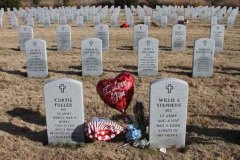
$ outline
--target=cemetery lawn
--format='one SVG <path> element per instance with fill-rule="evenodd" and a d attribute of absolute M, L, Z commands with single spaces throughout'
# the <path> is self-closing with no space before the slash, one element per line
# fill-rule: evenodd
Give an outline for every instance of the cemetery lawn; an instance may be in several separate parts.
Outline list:
<path fill-rule="evenodd" d="M 47 50 L 49 70 L 49 77 L 42 79 L 27 78 L 26 64 L 24 52 L 19 51 L 18 37 L 18 33 L 16 29 L 11 29 L 9 20 L 6 11 L 3 22 L 3 27 L 0 31 L 0 139 L 0 159 L 74 159 L 188 159 L 211 159 L 215 158 L 230 159 L 240 159 L 240 16 L 237 17 L 234 29 L 225 29 L 225 39 L 224 52 L 214 56 L 214 74 L 212 78 L 191 78 L 193 46 L 194 40 L 210 36 L 210 29 L 209 25 L 202 26 L 198 21 L 191 21 L 187 26 L 187 44 L 186 51 L 182 52 L 171 52 L 171 32 L 172 26 L 163 28 L 153 25 L 149 28 L 149 37 L 158 39 L 160 44 L 159 51 L 159 75 L 155 76 L 137 77 L 137 54 L 132 50 L 133 46 L 133 32 L 132 28 L 124 29 L 110 27 L 110 51 L 103 53 L 103 62 L 104 72 L 103 76 L 97 77 L 85 77 L 81 76 L 80 47 L 80 40 L 94 36 L 93 22 L 88 22 L 85 28 L 77 28 L 75 24 L 71 24 L 72 28 L 72 44 L 73 48 L 71 52 L 58 52 L 56 44 L 56 23 L 49 28 L 43 28 L 41 24 L 36 24 L 33 37 L 47 41 Z M 149 82 L 163 77 L 178 78 L 186 81 L 190 86 L 187 124 L 186 147 L 181 149 L 168 149 L 166 155 L 155 150 L 145 149 L 141 150 L 129 145 L 122 147 L 118 147 L 125 143 L 122 139 L 111 142 L 103 142 L 97 141 L 79 146 L 64 145 L 55 146 L 47 145 L 47 141 L 43 87 L 46 80 L 60 78 L 72 78 L 83 82 L 85 121 L 87 121 L 94 117 L 105 117 L 114 120 L 119 124 L 126 127 L 119 112 L 106 106 L 97 94 L 96 85 L 99 80 L 110 77 L 114 77 L 123 71 L 131 72 L 134 76 L 135 82 L 135 92 L 134 97 L 127 111 L 129 115 L 133 115 L 133 107 L 138 100 L 144 102 L 146 117 L 148 117 L 149 111 Z M 120 23 L 122 24 L 124 20 L 123 14 L 121 13 Z M 110 20 L 106 20 L 105 23 L 110 25 Z M 226 19 L 223 24 L 225 25 Z"/>

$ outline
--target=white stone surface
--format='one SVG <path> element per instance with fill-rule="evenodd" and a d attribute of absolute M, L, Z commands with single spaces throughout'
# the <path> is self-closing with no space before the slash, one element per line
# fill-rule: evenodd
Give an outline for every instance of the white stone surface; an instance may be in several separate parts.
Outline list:
<path fill-rule="evenodd" d="M 57 50 L 60 51 L 70 51 L 72 49 L 71 34 L 71 27 L 68 25 L 58 25 L 57 28 Z"/>
<path fill-rule="evenodd" d="M 33 39 L 33 28 L 29 26 L 23 26 L 19 28 L 19 43 L 20 49 L 21 51 L 25 51 L 25 42 L 27 42 L 29 40 Z"/>
<path fill-rule="evenodd" d="M 95 37 L 102 40 L 102 50 L 104 51 L 108 51 L 109 49 L 109 26 L 107 25 L 102 24 L 95 26 Z"/>
<path fill-rule="evenodd" d="M 202 38 L 195 41 L 193 57 L 193 61 L 192 74 L 193 77 L 212 77 L 213 73 L 214 54 L 215 50 L 215 41 L 212 39 L 204 38 Z"/>
<path fill-rule="evenodd" d="M 158 74 L 158 52 L 159 42 L 157 39 L 151 38 L 144 38 L 138 41 L 138 75 L 141 76 L 153 76 Z"/>
<path fill-rule="evenodd" d="M 26 55 L 27 69 L 27 73 L 28 77 L 37 77 L 35 78 L 47 77 L 48 75 L 48 71 L 47 56 L 46 43 L 44 40 L 36 39 L 31 39 L 25 43 L 26 47 Z"/>
<path fill-rule="evenodd" d="M 57 144 L 61 143 L 66 144 L 78 144 L 84 142 L 84 116 L 83 93 L 83 87 L 81 82 L 76 80 L 70 79 L 58 79 L 52 80 L 46 82 L 44 86 L 44 92 L 46 112 L 47 129 L 48 139 L 48 144 Z"/>
<path fill-rule="evenodd" d="M 101 40 L 97 38 L 89 38 L 84 40 L 83 40 L 81 44 L 82 65 L 82 75 L 85 76 L 99 76 L 103 74 L 103 70 L 102 53 L 102 40 Z"/>
<path fill-rule="evenodd" d="M 143 24 L 138 24 L 140 25 L 135 25 L 134 28 L 134 37 L 133 41 L 134 43 L 133 47 L 134 51 L 137 51 L 138 47 L 138 41 L 143 38 L 147 38 L 148 36 L 148 26 Z"/>
<path fill-rule="evenodd" d="M 210 38 L 214 40 L 215 40 L 215 52 L 222 52 L 224 47 L 224 37 L 225 27 L 222 25 L 215 25 L 211 27 L 211 33 Z"/>
<path fill-rule="evenodd" d="M 184 25 L 178 24 L 173 26 L 172 35 L 172 51 L 185 51 L 186 47 L 186 26 Z"/>
<path fill-rule="evenodd" d="M 178 79 L 170 78 L 166 78 L 150 82 L 150 120 L 149 137 L 150 147 L 155 148 L 171 148 L 173 147 L 180 148 L 185 146 L 186 124 L 187 118 L 188 94 L 189 88 L 187 82 Z"/>

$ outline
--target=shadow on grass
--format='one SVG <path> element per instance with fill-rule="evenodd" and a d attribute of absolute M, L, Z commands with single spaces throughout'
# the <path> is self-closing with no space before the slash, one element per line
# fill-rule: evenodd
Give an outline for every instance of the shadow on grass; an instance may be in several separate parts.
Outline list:
<path fill-rule="evenodd" d="M 23 72 L 19 70 L 5 70 L 1 68 L 0 67 L 0 72 L 3 72 L 14 75 L 18 75 L 23 77 L 27 77 L 27 72 Z"/>
<path fill-rule="evenodd" d="M 57 51 L 57 48 L 47 48 L 48 51 Z"/>
<path fill-rule="evenodd" d="M 206 117 L 211 119 L 215 119 L 216 120 L 225 122 L 229 124 L 231 124 L 240 125 L 240 119 L 229 116 L 215 115 L 193 115 L 190 117 L 198 117 L 196 116 L 201 117 Z"/>
<path fill-rule="evenodd" d="M 22 108 L 18 107 L 19 108 L 14 108 L 13 110 L 5 112 L 9 115 L 13 117 L 18 117 L 24 121 L 30 123 L 36 124 L 38 125 L 45 126 L 46 124 L 46 117 L 42 115 L 37 111 L 35 111 L 31 109 Z"/>
<path fill-rule="evenodd" d="M 73 69 L 81 71 L 82 69 L 82 65 L 77 65 L 79 66 L 69 66 L 69 69 Z"/>
<path fill-rule="evenodd" d="M 49 70 L 49 72 L 60 74 L 73 75 L 80 75 L 81 76 L 82 75 L 82 71 L 67 71 L 53 70 Z"/>
<path fill-rule="evenodd" d="M 20 49 L 21 48 L 10 48 L 10 50 L 14 51 L 18 51 L 19 53 Z"/>
<path fill-rule="evenodd" d="M 171 47 L 165 46 L 159 46 L 159 49 L 162 50 L 167 51 L 171 51 Z"/>
<path fill-rule="evenodd" d="M 187 141 L 188 144 L 197 143 L 203 143 L 203 144 L 207 142 L 207 140 L 210 141 L 208 138 L 212 139 L 221 140 L 226 141 L 224 142 L 240 145 L 240 130 L 227 129 L 221 128 L 210 128 L 202 127 L 195 125 L 187 125 L 187 132 L 190 133 L 195 133 L 199 136 L 206 136 L 206 139 L 204 139 L 197 137 L 187 137 L 188 140 Z"/>
<path fill-rule="evenodd" d="M 40 132 L 34 131 L 33 132 L 30 128 L 26 127 L 20 127 L 8 122 L 0 122 L 0 130 L 4 132 L 6 132 L 10 134 L 15 136 L 19 136 L 24 137 L 30 140 L 43 143 L 45 146 L 47 143 L 47 132 L 46 130 L 38 131 Z"/>
<path fill-rule="evenodd" d="M 219 68 L 221 67 L 216 67 L 216 69 L 220 69 L 222 71 L 215 71 L 215 73 L 226 74 L 232 75 L 233 76 L 240 75 L 240 68 L 232 67 L 223 67 Z"/>
<path fill-rule="evenodd" d="M 186 46 L 187 48 L 191 49 L 195 48 L 192 46 Z"/>
<path fill-rule="evenodd" d="M 113 70 L 105 69 L 102 71 L 107 72 L 120 73 L 127 72 L 137 76 L 137 72 L 130 71 L 126 70 Z"/>
<path fill-rule="evenodd" d="M 158 72 L 164 71 L 162 72 L 172 73 L 180 75 L 184 75 L 190 77 L 192 76 L 192 68 L 184 66 L 168 66 L 168 68 L 173 69 L 175 70 L 171 70 L 163 69 L 160 71 Z M 177 69 L 179 70 L 176 70 Z"/>
<path fill-rule="evenodd" d="M 125 69 L 137 70 L 139 68 L 137 66 L 133 65 L 123 65 L 125 66 L 121 66 Z"/>
<path fill-rule="evenodd" d="M 116 48 L 119 50 L 129 50 L 133 51 L 133 46 L 122 46 L 120 47 Z"/>

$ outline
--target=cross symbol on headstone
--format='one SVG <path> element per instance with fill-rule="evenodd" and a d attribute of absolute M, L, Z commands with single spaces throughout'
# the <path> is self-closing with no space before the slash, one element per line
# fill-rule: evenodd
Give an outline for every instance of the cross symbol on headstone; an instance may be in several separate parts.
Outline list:
<path fill-rule="evenodd" d="M 166 87 L 166 88 L 168 91 L 168 93 L 172 93 L 171 92 L 173 88 L 174 87 L 170 84 L 169 83 Z"/>
<path fill-rule="evenodd" d="M 206 47 L 207 42 L 205 39 L 203 42 Z"/>
<path fill-rule="evenodd" d="M 64 93 L 64 91 L 66 88 L 67 87 L 63 84 L 62 83 L 59 87 L 59 88 L 61 91 L 61 93 Z"/>
<path fill-rule="evenodd" d="M 147 45 L 150 45 L 151 41 L 149 39 L 147 42 Z"/>
<path fill-rule="evenodd" d="M 93 45 L 93 41 L 91 41 L 89 43 L 91 47 Z"/>
<path fill-rule="evenodd" d="M 37 44 L 38 43 L 34 41 L 33 44 L 35 48 Z"/>

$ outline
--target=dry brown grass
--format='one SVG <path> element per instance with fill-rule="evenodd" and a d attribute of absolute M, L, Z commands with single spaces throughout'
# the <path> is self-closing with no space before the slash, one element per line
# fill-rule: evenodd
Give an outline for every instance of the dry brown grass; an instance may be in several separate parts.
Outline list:
<path fill-rule="evenodd" d="M 225 5 L 235 7 L 240 7 L 240 1 L 238 0 L 227 0 L 225 4 Z"/>
<path fill-rule="evenodd" d="M 172 27 L 162 28 L 151 26 L 149 32 L 149 36 L 160 40 L 159 63 L 159 76 L 138 77 L 136 74 L 137 70 L 137 54 L 130 50 L 132 46 L 133 33 L 133 29 L 110 28 L 110 51 L 103 54 L 104 75 L 99 77 L 81 77 L 80 44 L 81 39 L 88 37 L 92 37 L 94 34 L 92 23 L 88 22 L 86 28 L 78 28 L 72 23 L 72 33 L 73 49 L 71 52 L 61 53 L 56 50 L 56 24 L 52 25 L 51 28 L 42 28 L 42 24 L 36 24 L 34 31 L 35 38 L 43 39 L 47 41 L 49 72 L 49 77 L 42 79 L 26 78 L 26 68 L 25 53 L 18 50 L 18 34 L 16 29 L 11 29 L 7 15 L 5 13 L 4 20 L 4 25 L 0 32 L 0 129 L 0 159 L 37 159 L 51 160 L 72 159 L 143 159 L 149 160 L 164 159 L 240 159 L 240 73 L 240 40 L 240 18 L 238 15 L 235 27 L 225 32 L 225 41 L 224 52 L 215 56 L 214 67 L 214 76 L 211 78 L 191 78 L 193 43 L 196 38 L 209 37 L 210 30 L 209 26 L 203 26 L 197 21 L 191 21 L 187 26 L 187 48 L 185 52 L 175 53 L 170 51 L 171 37 L 171 31 Z M 143 101 L 145 105 L 145 115 L 148 115 L 149 105 L 149 82 L 164 77 L 172 77 L 181 79 L 187 81 L 190 85 L 187 125 L 186 148 L 179 150 L 173 149 L 167 150 L 167 154 L 164 155 L 160 152 L 148 149 L 141 150 L 130 146 L 118 148 L 124 142 L 99 142 L 89 143 L 80 147 L 58 146 L 57 147 L 46 145 L 47 137 L 46 133 L 45 112 L 43 89 L 44 82 L 50 79 L 63 78 L 72 78 L 83 82 L 84 92 L 85 120 L 87 121 L 94 117 L 105 117 L 115 120 L 120 125 L 125 126 L 119 112 L 109 108 L 101 100 L 96 91 L 96 85 L 99 80 L 109 77 L 113 77 L 123 71 L 127 71 L 132 72 L 135 80 L 135 92 L 133 100 L 126 112 L 131 115 L 136 101 Z M 120 22 L 124 23 L 124 18 L 121 14 Z M 110 24 L 107 18 L 103 23 Z"/>

